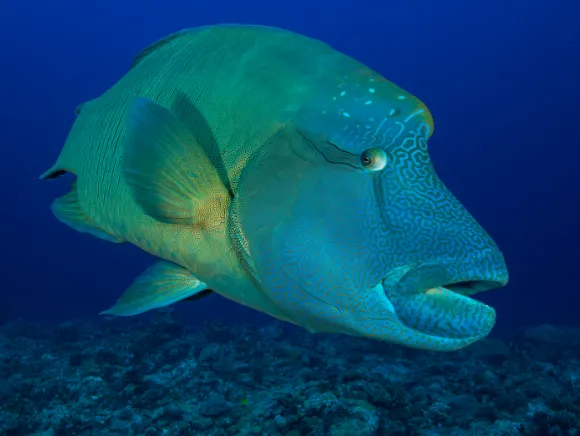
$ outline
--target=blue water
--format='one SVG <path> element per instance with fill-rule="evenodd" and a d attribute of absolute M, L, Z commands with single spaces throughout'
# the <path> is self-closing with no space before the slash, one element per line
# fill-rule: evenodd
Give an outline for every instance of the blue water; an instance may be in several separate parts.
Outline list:
<path fill-rule="evenodd" d="M 126 72 L 134 55 L 153 41 L 182 28 L 225 22 L 262 24 L 283 27 L 321 39 L 377 70 L 382 75 L 421 98 L 432 111 L 437 128 L 429 144 L 434 165 L 443 181 L 493 237 L 504 253 L 512 276 L 508 286 L 479 296 L 498 310 L 498 329 L 546 323 L 565 325 L 579 324 L 578 270 L 580 242 L 580 142 L 577 135 L 580 128 L 580 3 L 571 0 L 481 1 L 445 0 L 332 2 L 311 0 L 290 2 L 178 1 L 11 1 L 0 2 L 0 224 L 0 307 L 15 317 L 30 320 L 61 320 L 93 316 L 111 305 L 136 276 L 152 263 L 152 257 L 127 244 L 115 245 L 69 229 L 52 216 L 49 207 L 53 199 L 67 191 L 68 181 L 42 182 L 37 177 L 54 162 L 70 128 L 77 104 L 100 95 Z M 177 308 L 191 319 L 220 319 L 263 322 L 266 317 L 216 296 Z"/>

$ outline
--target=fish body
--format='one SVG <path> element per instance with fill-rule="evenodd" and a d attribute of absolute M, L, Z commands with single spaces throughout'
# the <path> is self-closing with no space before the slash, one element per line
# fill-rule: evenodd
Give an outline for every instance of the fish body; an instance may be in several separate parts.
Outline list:
<path fill-rule="evenodd" d="M 55 216 L 73 228 L 116 243 L 129 242 L 161 259 L 138 278 L 107 314 L 130 315 L 205 295 L 211 291 L 314 332 L 335 332 L 375 338 L 418 348 L 448 350 L 460 348 L 486 335 L 496 318 L 493 310 L 467 296 L 508 282 L 504 258 L 493 241 L 444 186 L 433 170 L 425 147 L 434 127 L 431 115 L 424 103 L 357 61 L 322 42 L 284 30 L 257 26 L 221 25 L 181 31 L 156 42 L 139 54 L 128 72 L 105 93 L 77 107 L 77 117 L 56 163 L 40 177 L 47 180 L 68 172 L 77 175 L 69 193 L 52 203 Z"/>

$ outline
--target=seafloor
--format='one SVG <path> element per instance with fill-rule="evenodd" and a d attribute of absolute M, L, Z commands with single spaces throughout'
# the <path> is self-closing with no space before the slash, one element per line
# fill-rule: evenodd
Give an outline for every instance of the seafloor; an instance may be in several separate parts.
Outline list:
<path fill-rule="evenodd" d="M 580 435 L 580 331 L 543 326 L 520 330 L 507 339 L 487 339 L 453 354 L 425 352 L 344 336 L 318 335 L 286 330 L 276 323 L 261 329 L 212 323 L 199 330 L 182 325 L 171 311 L 161 311 L 152 320 L 108 318 L 92 322 L 69 322 L 56 326 L 13 322 L 0 327 L 0 435 L 95 435 L 289 435 L 336 436 L 407 435 Z"/>

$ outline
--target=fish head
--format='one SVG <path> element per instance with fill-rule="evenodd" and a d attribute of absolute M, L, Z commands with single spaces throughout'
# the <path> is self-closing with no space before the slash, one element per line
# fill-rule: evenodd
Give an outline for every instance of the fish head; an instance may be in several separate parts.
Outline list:
<path fill-rule="evenodd" d="M 243 232 L 252 272 L 262 291 L 294 322 L 310 331 L 340 333 L 371 338 L 421 349 L 446 351 L 459 349 L 486 336 L 495 323 L 495 309 L 470 297 L 476 293 L 507 284 L 508 274 L 504 258 L 494 241 L 439 179 L 430 160 L 427 143 L 433 129 L 433 121 L 427 108 L 419 100 L 369 70 L 361 69 L 319 96 L 249 159 L 240 177 L 233 214 Z"/>

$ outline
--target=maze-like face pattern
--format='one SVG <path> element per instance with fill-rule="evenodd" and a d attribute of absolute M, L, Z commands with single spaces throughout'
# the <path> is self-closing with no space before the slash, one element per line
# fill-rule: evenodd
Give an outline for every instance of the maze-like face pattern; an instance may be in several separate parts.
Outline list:
<path fill-rule="evenodd" d="M 337 78 L 338 86 L 325 92 L 290 125 L 251 158 L 240 179 L 237 212 L 263 290 L 298 323 L 313 331 L 335 331 L 368 336 L 421 348 L 436 349 L 457 349 L 485 335 L 493 324 L 496 315 L 491 308 L 450 291 L 434 293 L 430 289 L 461 282 L 455 290 L 469 294 L 499 286 L 508 280 L 503 257 L 493 241 L 437 177 L 429 159 L 427 141 L 433 129 L 432 119 L 426 107 L 415 98 L 368 70 L 363 69 L 353 74 Z M 361 163 L 361 153 L 370 148 L 384 150 L 387 165 L 379 171 L 369 171 Z"/>

